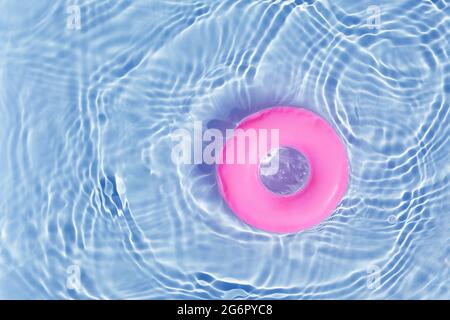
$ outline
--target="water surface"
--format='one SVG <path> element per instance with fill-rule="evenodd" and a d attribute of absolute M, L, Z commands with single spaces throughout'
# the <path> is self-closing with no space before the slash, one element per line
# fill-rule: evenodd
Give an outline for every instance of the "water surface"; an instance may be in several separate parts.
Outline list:
<path fill-rule="evenodd" d="M 236 298 L 339 299 L 450 299 L 450 231 L 450 143 L 449 109 L 450 93 L 450 3 L 446 0 L 289 1 L 237 0 L 168 1 L 164 0 L 33 1 L 3 0 L 0 7 L 0 298 L 58 299 L 71 298 L 174 299 L 231 299 Z M 351 173 L 348 192 L 335 212 L 317 227 L 292 235 L 277 235 L 259 231 L 239 221 L 225 205 L 218 192 L 213 165 L 176 165 L 170 161 L 173 131 L 200 121 L 208 128 L 230 128 L 247 115 L 273 105 L 303 106 L 321 115 L 336 128 L 348 150 Z"/>

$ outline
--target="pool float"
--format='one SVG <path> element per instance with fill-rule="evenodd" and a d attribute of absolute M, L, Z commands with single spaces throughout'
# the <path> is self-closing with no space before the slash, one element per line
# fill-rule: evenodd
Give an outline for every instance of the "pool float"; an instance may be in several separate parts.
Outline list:
<path fill-rule="evenodd" d="M 327 217 L 336 209 L 347 189 L 349 171 L 346 150 L 339 136 L 325 120 L 316 114 L 304 108 L 281 106 L 277 106 L 257 112 L 243 119 L 236 127 L 233 135 L 227 139 L 218 158 L 218 163 L 216 167 L 217 179 L 221 195 L 234 214 L 247 224 L 266 231 L 278 233 L 291 233 L 303 230 L 317 224 Z M 246 161 L 236 161 L 235 151 L 239 143 L 238 133 L 247 132 L 256 132 L 257 143 L 244 143 L 243 150 Z M 279 138 L 267 139 L 268 132 L 274 132 L 275 129 Z M 264 138 L 268 144 L 262 153 L 261 142 Z M 256 161 L 249 161 L 251 155 L 256 149 Z"/>

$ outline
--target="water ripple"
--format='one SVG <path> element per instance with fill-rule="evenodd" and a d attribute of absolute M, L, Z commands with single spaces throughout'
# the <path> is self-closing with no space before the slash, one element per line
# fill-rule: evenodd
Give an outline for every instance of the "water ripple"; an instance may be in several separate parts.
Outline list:
<path fill-rule="evenodd" d="M 80 29 L 67 29 L 67 4 L 63 1 L 42 1 L 25 11 L 21 2 L 9 0 L 1 3 L 0 36 L 0 96 L 2 197 L 0 201 L 0 298 L 123 298 L 247 299 L 262 298 L 289 299 L 449 298 L 449 153 L 450 44 L 446 36 L 450 31 L 450 6 L 448 1 L 233 1 L 72 1 L 81 14 Z M 341 136 L 349 153 L 351 172 L 349 190 L 337 210 L 322 224 L 297 234 L 276 235 L 256 230 L 238 220 L 220 198 L 213 165 L 177 165 L 171 162 L 172 134 L 178 128 L 192 129 L 194 121 L 202 121 L 205 128 L 230 129 L 245 116 L 264 108 L 279 104 L 305 106 L 326 118 Z M 370 16 L 379 8 L 380 24 Z"/>

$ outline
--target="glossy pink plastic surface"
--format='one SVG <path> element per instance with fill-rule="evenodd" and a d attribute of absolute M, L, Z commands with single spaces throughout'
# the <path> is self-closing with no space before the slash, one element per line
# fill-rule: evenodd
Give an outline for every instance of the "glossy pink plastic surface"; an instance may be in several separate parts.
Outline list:
<path fill-rule="evenodd" d="M 310 180 L 305 188 L 297 193 L 287 196 L 279 196 L 269 191 L 261 182 L 258 171 L 259 161 L 265 155 L 258 155 L 257 163 L 237 164 L 235 160 L 231 165 L 226 163 L 226 149 L 238 144 L 236 135 L 232 138 L 226 141 L 221 154 L 221 162 L 217 166 L 217 178 L 220 191 L 225 201 L 234 213 L 243 221 L 252 226 L 266 231 L 278 233 L 291 233 L 306 229 L 320 222 L 331 214 L 339 204 L 347 189 L 349 170 L 346 149 L 336 132 L 325 120 L 316 114 L 304 108 L 279 106 L 266 109 L 249 116 L 240 122 L 236 129 L 257 129 L 259 139 L 259 129 L 279 129 L 279 145 L 295 148 L 304 154 L 309 161 L 311 172 Z M 245 152 L 250 152 L 251 145 L 246 143 Z M 275 146 L 270 140 L 268 150 Z"/>

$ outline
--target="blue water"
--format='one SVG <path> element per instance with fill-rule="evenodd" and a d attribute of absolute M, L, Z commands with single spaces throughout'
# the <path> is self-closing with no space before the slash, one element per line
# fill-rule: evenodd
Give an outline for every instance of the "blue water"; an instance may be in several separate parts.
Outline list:
<path fill-rule="evenodd" d="M 85 298 L 161 299 L 170 298 L 216 299 L 261 298 L 318 299 L 450 299 L 450 118 L 450 2 L 446 0 L 289 1 L 249 0 L 195 0 L 189 1 L 147 0 L 45 1 L 1 0 L 0 11 L 0 298 L 50 299 Z M 273 105 L 303 106 L 323 116 L 336 128 L 348 150 L 351 172 L 348 192 L 335 212 L 317 227 L 296 234 L 278 235 L 257 230 L 239 221 L 220 198 L 212 165 L 176 165 L 171 161 L 172 131 L 201 120 L 209 128 L 229 128 L 246 115 Z"/>

